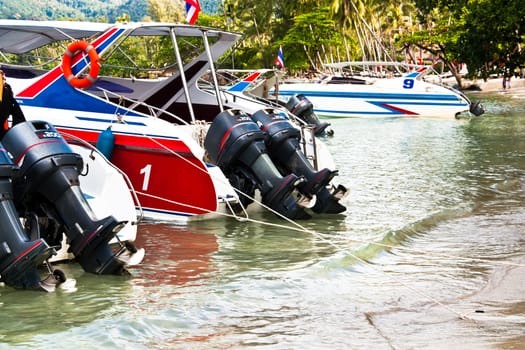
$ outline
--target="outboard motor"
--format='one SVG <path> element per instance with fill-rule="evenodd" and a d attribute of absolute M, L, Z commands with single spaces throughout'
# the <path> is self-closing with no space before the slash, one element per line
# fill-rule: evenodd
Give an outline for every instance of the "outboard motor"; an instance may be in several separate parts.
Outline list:
<path fill-rule="evenodd" d="M 282 177 L 267 153 L 264 141 L 265 135 L 249 116 L 242 111 L 229 109 L 216 116 L 207 133 L 205 141 L 205 147 L 212 161 L 222 169 L 232 185 L 243 193 L 254 196 L 256 187 L 260 190 L 262 197 L 262 202 L 277 212 L 291 219 L 306 219 L 310 217 L 298 203 L 300 200 L 294 196 L 296 188 L 305 180 L 293 174 Z"/>
<path fill-rule="evenodd" d="M 315 136 L 334 136 L 334 131 L 327 127 L 331 125 L 326 122 L 321 122 L 315 113 L 313 109 L 313 104 L 302 94 L 296 94 L 291 97 L 286 103 L 286 107 L 291 113 L 295 115 L 306 123 L 314 126 L 314 132 Z"/>
<path fill-rule="evenodd" d="M 469 106 L 469 111 L 476 116 L 479 116 L 485 113 L 485 109 L 483 105 L 480 101 L 475 101 L 477 102 L 471 102 Z"/>
<path fill-rule="evenodd" d="M 315 170 L 304 154 L 300 149 L 299 143 L 301 139 L 300 131 L 290 123 L 287 117 L 272 109 L 264 109 L 256 112 L 251 117 L 266 134 L 266 143 L 270 156 L 283 173 L 290 173 L 305 177 L 306 181 L 299 186 L 299 190 L 305 194 L 316 195 L 317 199 L 315 205 L 312 210 L 322 213 L 341 213 L 347 209 L 338 202 L 346 192 L 345 187 L 339 188 L 340 195 L 331 194 L 327 187 L 333 178 L 338 173 L 337 170 L 333 171 L 326 168 L 319 171 Z"/>
<path fill-rule="evenodd" d="M 12 176 L 19 169 L 12 162 L 6 151 L 0 143 L 0 261 L 0 273 L 1 279 L 6 285 L 21 289 L 40 289 L 40 277 L 38 271 L 38 267 L 45 261 L 56 253 L 54 249 L 49 247 L 47 243 L 41 238 L 30 240 L 23 227 L 13 201 L 12 182 Z"/>
<path fill-rule="evenodd" d="M 18 176 L 14 178 L 14 187 L 15 197 L 25 209 L 27 213 L 43 214 L 57 223 L 56 227 L 62 227 L 68 239 L 69 249 L 85 271 L 100 274 L 122 274 L 127 273 L 122 262 L 115 257 L 108 243 L 127 222 L 118 222 L 112 215 L 98 220 L 81 192 L 78 176 L 83 167 L 83 161 L 80 155 L 73 153 L 70 147 L 55 129 L 45 121 L 32 121 L 18 124 L 9 130 L 2 140 L 5 147 L 12 155 L 14 160 L 21 167 Z"/>

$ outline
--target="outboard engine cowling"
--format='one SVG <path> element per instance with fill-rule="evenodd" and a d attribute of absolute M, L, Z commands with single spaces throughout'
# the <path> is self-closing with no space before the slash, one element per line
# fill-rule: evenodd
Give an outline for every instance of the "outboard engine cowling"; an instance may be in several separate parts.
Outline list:
<path fill-rule="evenodd" d="M 12 162 L 2 145 L 0 143 L 0 261 L 0 272 L 1 280 L 7 285 L 21 289 L 39 289 L 40 285 L 40 277 L 38 271 L 38 267 L 45 261 L 56 253 L 54 249 L 49 247 L 47 243 L 41 238 L 30 240 L 23 227 L 20 218 L 13 202 L 12 181 L 12 177 L 18 169 Z"/>
<path fill-rule="evenodd" d="M 301 139 L 300 131 L 290 122 L 286 116 L 273 109 L 264 109 L 256 112 L 251 117 L 266 134 L 266 144 L 271 158 L 276 163 L 283 173 L 290 173 L 303 177 L 307 180 L 299 186 L 299 190 L 306 194 L 317 196 L 316 204 L 312 209 L 317 212 L 339 213 L 347 209 L 338 202 L 339 199 L 331 196 L 327 188 L 332 179 L 338 174 L 337 170 L 333 171 L 326 168 L 319 171 L 316 171 L 301 150 L 299 143 Z"/>
<path fill-rule="evenodd" d="M 478 101 L 474 102 L 471 102 L 469 106 L 469 111 L 476 116 L 479 116 L 485 113 L 485 108 L 481 102 L 482 101 Z"/>
<path fill-rule="evenodd" d="M 251 188 L 258 188 L 262 195 L 262 202 L 277 212 L 291 219 L 305 219 L 310 217 L 298 203 L 298 199 L 293 196 L 296 187 L 305 180 L 292 174 L 283 178 L 268 155 L 264 141 L 265 135 L 249 116 L 240 110 L 226 110 L 216 116 L 207 133 L 205 141 L 205 147 L 212 161 L 220 167 L 233 185 L 243 193 L 252 192 Z M 252 197 L 254 193 L 249 193 Z"/>
<path fill-rule="evenodd" d="M 314 126 L 314 134 L 317 136 L 334 136 L 334 131 L 329 128 L 330 124 L 326 122 L 321 122 L 317 116 L 314 111 L 313 104 L 302 94 L 296 94 L 291 97 L 286 103 L 286 108 L 293 114 L 298 117 L 306 123 Z"/>
<path fill-rule="evenodd" d="M 80 155 L 73 153 L 69 146 L 52 125 L 43 121 L 33 121 L 18 124 L 9 130 L 3 139 L 4 146 L 12 155 L 15 161 L 20 167 L 19 175 L 14 179 L 14 186 L 16 198 L 27 211 L 43 211 L 47 217 L 51 217 L 63 227 L 68 240 L 70 250 L 85 271 L 100 274 L 120 274 L 127 273 L 122 264 L 114 255 L 108 243 L 126 223 L 118 221 L 111 216 L 98 220 L 81 192 L 78 176 L 83 167 L 83 161 Z"/>

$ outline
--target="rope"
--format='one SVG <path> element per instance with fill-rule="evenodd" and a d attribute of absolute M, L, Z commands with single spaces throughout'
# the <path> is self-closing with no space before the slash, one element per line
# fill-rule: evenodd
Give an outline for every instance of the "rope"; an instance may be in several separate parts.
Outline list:
<path fill-rule="evenodd" d="M 213 211 L 203 208 L 198 207 L 161 197 L 138 191 L 137 192 L 138 194 L 170 203 L 202 211 L 208 213 L 213 213 L 217 215 L 242 221 L 246 221 L 258 224 L 310 234 L 318 238 L 323 242 L 335 248 L 340 252 L 350 253 L 346 250 L 342 249 L 328 238 L 324 238 L 329 234 L 308 229 L 293 220 L 283 217 L 286 219 L 296 227 L 293 227 L 282 224 L 263 221 L 247 217 L 241 218 L 237 215 Z M 482 262 L 515 267 L 525 267 L 525 264 L 492 260 L 488 259 L 471 257 L 465 257 L 447 254 L 435 254 L 423 253 L 418 250 L 405 247 L 386 244 L 378 242 L 346 238 L 347 241 L 378 246 L 381 247 L 391 249 L 395 249 L 416 254 L 426 254 L 426 257 L 430 255 L 437 258 L 445 258 L 469 261 Z M 365 260 L 359 258 L 352 254 L 353 257 L 368 264 Z M 262 208 L 267 206 L 261 203 Z M 272 210 L 271 208 L 267 208 L 268 210 Z"/>
<path fill-rule="evenodd" d="M 131 224 L 135 225 L 142 221 L 143 217 L 143 210 L 139 200 L 137 196 L 137 192 L 134 188 L 132 183 L 126 173 L 125 173 L 111 162 L 94 146 L 80 138 L 76 136 L 69 133 L 63 132 L 59 132 L 63 136 L 81 144 L 93 152 L 97 153 L 103 160 L 120 174 L 124 179 L 132 196 L 135 206 L 139 210 L 139 214 L 136 222 L 132 222 Z"/>
<path fill-rule="evenodd" d="M 259 201 L 255 198 L 239 190 L 232 187 L 235 192 L 239 195 L 246 196 L 244 197 L 248 198 L 258 205 L 276 215 L 282 219 L 287 221 L 302 230 L 307 230 L 303 226 L 298 223 L 279 213 L 273 209 L 267 206 L 263 203 Z M 209 173 L 197 165 L 186 158 L 170 149 L 160 142 L 151 137 L 150 136 L 139 131 L 137 131 L 137 134 L 140 134 L 171 154 L 177 157 L 200 171 L 205 172 L 212 177 L 213 175 Z M 213 211 L 203 208 L 193 207 L 193 206 L 178 202 L 169 200 L 164 198 L 139 192 L 136 192 L 144 195 L 149 196 L 179 205 L 211 213 Z M 229 182 L 219 179 L 215 178 L 215 180 L 220 182 L 228 186 L 232 186 Z M 134 128 L 134 126 L 126 123 L 124 119 L 120 116 L 119 121 L 127 125 L 131 128 Z M 237 217 L 234 215 L 230 215 L 230 217 Z"/>
<path fill-rule="evenodd" d="M 238 220 L 247 221 L 259 224 L 307 233 L 312 235 L 334 248 L 339 252 L 343 252 L 348 254 L 358 261 L 372 268 L 377 272 L 383 272 L 365 260 L 346 250 L 324 237 L 325 234 L 308 229 L 296 222 L 284 216 L 248 195 L 236 189 L 233 189 L 238 193 L 249 198 L 265 209 L 270 211 L 294 226 L 291 227 L 286 225 L 266 222 L 247 217 L 239 219 L 239 216 L 210 210 L 193 206 L 142 192 L 136 192 L 142 195 L 152 197 L 161 200 L 190 208 L 198 209 L 204 212 L 213 213 Z M 457 316 L 462 320 L 476 321 L 444 304 L 438 300 L 418 289 L 410 286 L 385 274 L 386 277 L 391 281 L 398 283 L 425 298 L 446 309 Z M 185 161 L 190 165 L 195 167 L 201 171 L 206 171 L 184 157 L 168 148 L 161 143 L 149 136 L 141 132 L 137 132 L 167 151 Z M 374 242 L 350 239 L 352 241 L 375 245 L 391 249 L 397 249 L 420 253 L 418 250 Z M 472 261 L 488 261 L 488 259 L 457 257 L 448 254 L 448 258 L 454 258 Z M 498 262 L 505 265 L 525 267 L 523 264 L 518 264 Z M 126 123 L 120 114 L 118 115 L 119 122 Z M 223 182 L 225 182 L 221 179 L 214 179 Z M 489 261 L 493 263 L 499 263 L 495 261 Z M 132 128 L 135 126 L 127 124 Z"/>

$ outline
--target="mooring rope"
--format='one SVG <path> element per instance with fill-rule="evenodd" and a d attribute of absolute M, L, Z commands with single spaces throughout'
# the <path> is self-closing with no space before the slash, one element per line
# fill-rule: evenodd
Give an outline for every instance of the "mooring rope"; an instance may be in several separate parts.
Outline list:
<path fill-rule="evenodd" d="M 389 276 L 369 262 L 361 258 L 355 254 L 347 250 L 342 248 L 333 242 L 323 237 L 323 234 L 315 231 L 309 230 L 297 224 L 298 227 L 292 227 L 280 224 L 263 221 L 250 218 L 244 218 L 243 220 L 263 225 L 286 229 L 294 230 L 300 232 L 311 234 L 334 248 L 339 252 L 344 252 L 360 262 L 368 266 L 377 272 L 382 273 L 392 282 L 395 282 L 437 304 L 457 315 L 461 320 L 470 320 L 475 322 L 475 320 L 471 319 L 465 315 L 455 310 L 424 292 L 407 284 L 393 278 Z M 140 192 L 137 192 L 140 194 L 169 202 L 173 204 L 183 205 L 195 209 L 200 209 L 209 213 L 216 213 L 227 217 L 236 218 L 236 216 L 231 214 L 210 211 L 206 209 L 188 205 L 156 196 Z M 374 242 L 366 242 L 370 244 L 374 244 Z"/>
<path fill-rule="evenodd" d="M 247 221 L 259 224 L 307 233 L 312 235 L 336 249 L 337 251 L 346 253 L 358 261 L 385 275 L 384 271 L 378 269 L 370 263 L 350 251 L 341 247 L 324 236 L 328 234 L 311 230 L 306 228 L 295 221 L 281 214 L 240 190 L 233 188 L 237 193 L 250 199 L 256 204 L 269 211 L 293 225 L 291 226 L 257 220 L 247 217 L 241 218 L 237 215 L 224 213 L 217 211 L 212 211 L 205 208 L 201 208 L 143 192 L 136 192 L 142 195 L 154 198 L 175 204 L 199 210 L 204 212 L 232 218 L 238 220 Z M 395 282 L 418 294 L 453 313 L 463 320 L 476 321 L 455 310 L 426 293 L 420 290 L 398 280 L 394 280 L 391 276 L 386 276 L 390 281 Z M 185 157 L 170 149 L 160 142 L 145 133 L 139 131 L 136 133 L 142 135 L 176 157 L 178 157 L 201 171 L 205 172 L 210 176 L 214 176 L 201 167 L 189 160 Z M 487 259 L 463 257 L 450 255 L 431 255 L 437 257 L 444 257 L 470 261 L 487 262 L 510 266 L 525 267 L 525 264 L 511 263 L 491 260 Z M 350 241 L 379 246 L 385 248 L 402 250 L 421 254 L 419 250 L 376 242 L 353 239 L 347 239 Z M 118 115 L 120 123 L 125 123 L 122 117 Z M 223 182 L 223 179 L 219 179 L 215 178 L 214 180 Z M 132 128 L 135 126 L 126 124 Z M 229 181 L 226 185 L 230 186 Z"/>

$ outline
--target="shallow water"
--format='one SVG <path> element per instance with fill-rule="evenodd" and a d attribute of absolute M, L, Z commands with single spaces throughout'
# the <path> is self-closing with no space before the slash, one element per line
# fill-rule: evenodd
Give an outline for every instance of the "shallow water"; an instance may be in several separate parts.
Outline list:
<path fill-rule="evenodd" d="M 0 288 L 0 349 L 45 349 L 58 346 L 62 349 L 227 349 L 250 348 L 281 349 L 525 349 L 525 101 L 519 96 L 495 94 L 473 96 L 482 99 L 489 111 L 473 121 L 401 119 L 350 119 L 330 120 L 336 134 L 328 142 L 340 171 L 336 180 L 352 190 L 344 202 L 348 209 L 344 215 L 324 216 L 300 223 L 301 228 L 279 220 L 268 214 L 256 214 L 253 222 L 238 222 L 232 219 L 193 223 L 184 227 L 161 223 L 141 223 L 137 245 L 147 249 L 144 263 L 132 269 L 132 278 L 86 275 L 77 264 L 61 264 L 70 281 L 54 293 L 47 294 Z M 289 226 L 289 228 L 265 225 L 264 221 Z"/>

